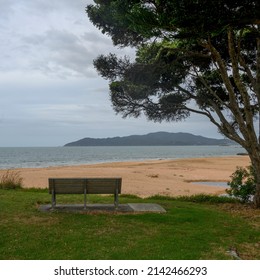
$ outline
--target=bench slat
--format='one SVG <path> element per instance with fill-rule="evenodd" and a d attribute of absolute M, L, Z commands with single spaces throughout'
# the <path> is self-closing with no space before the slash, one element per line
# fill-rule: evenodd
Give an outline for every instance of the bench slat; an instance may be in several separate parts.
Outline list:
<path fill-rule="evenodd" d="M 84 194 L 84 190 L 86 187 L 86 179 L 84 178 L 74 178 L 76 179 L 70 178 L 50 178 L 49 181 L 49 193 L 51 194 L 53 189 L 56 194 Z"/>

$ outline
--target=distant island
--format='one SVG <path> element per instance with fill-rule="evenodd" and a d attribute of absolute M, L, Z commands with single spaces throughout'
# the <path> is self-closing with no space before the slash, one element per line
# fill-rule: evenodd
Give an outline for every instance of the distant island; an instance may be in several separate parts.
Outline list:
<path fill-rule="evenodd" d="M 217 139 L 204 137 L 202 136 L 179 132 L 180 133 L 158 132 L 142 135 L 132 135 L 123 137 L 101 138 L 84 138 L 64 145 L 65 147 L 82 146 L 188 146 L 195 145 L 193 146 L 212 145 L 231 145 L 235 143 L 228 139 Z"/>

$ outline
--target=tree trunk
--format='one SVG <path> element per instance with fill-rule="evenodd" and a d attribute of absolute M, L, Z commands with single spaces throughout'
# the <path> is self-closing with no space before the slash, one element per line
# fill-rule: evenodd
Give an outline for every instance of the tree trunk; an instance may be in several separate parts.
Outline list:
<path fill-rule="evenodd" d="M 253 155 L 250 155 L 250 152 L 249 154 L 253 168 L 254 168 L 256 179 L 256 189 L 253 200 L 254 204 L 256 208 L 260 208 L 260 157 L 256 155 L 258 154 L 257 153 L 253 153 Z"/>
<path fill-rule="evenodd" d="M 253 200 L 254 204 L 256 208 L 260 208 L 260 165 L 258 164 L 253 164 L 255 170 L 256 176 L 256 189 Z"/>
<path fill-rule="evenodd" d="M 256 208 L 260 208 L 260 182 L 257 182 L 256 185 L 256 190 L 253 201 Z"/>

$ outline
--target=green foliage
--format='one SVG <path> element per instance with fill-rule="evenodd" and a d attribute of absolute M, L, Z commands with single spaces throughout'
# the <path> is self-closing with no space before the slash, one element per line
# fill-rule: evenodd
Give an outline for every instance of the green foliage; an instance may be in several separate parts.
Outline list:
<path fill-rule="evenodd" d="M 223 203 L 236 203 L 239 201 L 236 199 L 225 196 L 220 196 L 201 194 L 196 194 L 198 195 L 185 196 L 181 196 L 173 197 L 157 195 L 149 197 L 149 199 L 153 200 L 157 200 L 182 201 L 200 203 L 218 203 L 216 204 Z"/>
<path fill-rule="evenodd" d="M 181 201 L 188 201 L 198 203 L 214 203 L 218 204 L 227 203 L 237 203 L 237 200 L 235 199 L 223 196 L 208 195 L 204 194 L 198 194 L 200 195 L 182 196 L 178 198 Z"/>
<path fill-rule="evenodd" d="M 229 122 L 236 128 L 236 116 L 232 115 L 235 110 L 231 110 L 230 120 L 224 121 L 225 125 L 217 124 L 218 120 L 213 118 L 212 112 L 219 114 L 219 119 L 223 120 L 222 111 L 230 107 L 229 93 L 234 91 L 241 108 L 245 101 L 241 99 L 237 84 L 242 84 L 230 75 L 231 88 L 226 85 L 222 78 L 226 75 L 232 73 L 230 66 L 230 57 L 227 32 L 230 27 L 234 35 L 232 44 L 243 53 L 240 62 L 243 66 L 239 68 L 244 86 L 250 96 L 252 112 L 255 116 L 256 108 L 256 97 L 252 89 L 252 80 L 248 79 L 249 68 L 254 76 L 256 62 L 255 61 L 256 43 L 259 33 L 254 27 L 253 22 L 257 20 L 256 7 L 256 1 L 244 0 L 232 2 L 221 0 L 207 1 L 203 0 L 195 1 L 136 1 L 116 0 L 110 1 L 96 0 L 96 5 L 89 5 L 86 10 L 90 19 L 95 26 L 112 38 L 114 44 L 122 47 L 131 46 L 136 47 L 136 59 L 133 63 L 127 58 L 118 58 L 111 53 L 107 56 L 101 55 L 94 60 L 94 65 L 101 76 L 110 81 L 110 94 L 113 107 L 116 113 L 120 113 L 125 117 L 129 116 L 138 117 L 143 113 L 150 120 L 160 122 L 164 120 L 169 121 L 180 121 L 190 116 L 190 112 L 195 112 L 208 117 L 218 128 L 222 133 L 230 135 L 231 128 L 226 128 Z M 226 65 L 224 72 L 220 73 L 216 66 L 216 57 L 212 53 L 212 48 L 216 49 Z M 191 103 L 198 105 L 198 110 L 194 109 Z"/>
<path fill-rule="evenodd" d="M 254 170 L 252 166 L 250 166 L 246 168 L 238 167 L 236 171 L 232 174 L 231 179 L 231 181 L 227 183 L 230 187 L 231 188 L 226 190 L 227 193 L 232 196 L 237 197 L 243 201 L 245 204 L 245 202 L 249 202 L 251 195 L 252 197 L 255 193 L 256 187 L 256 178 Z"/>
<path fill-rule="evenodd" d="M 0 189 L 17 189 L 22 188 L 23 179 L 20 175 L 20 172 L 18 171 L 12 170 L 8 170 L 1 176 L 0 181 Z"/>
<path fill-rule="evenodd" d="M 86 11 L 89 18 L 98 29 L 111 37 L 115 45 L 128 46 L 135 46 L 148 41 L 152 38 L 179 37 L 197 38 L 203 34 L 206 38 L 210 33 L 215 36 L 219 35 L 228 25 L 238 26 L 253 22 L 258 18 L 257 9 L 257 1 L 247 0 L 230 1 L 222 0 L 181 0 L 161 1 L 115 0 L 110 1 L 104 0 L 95 0 L 95 5 L 88 5 Z"/>

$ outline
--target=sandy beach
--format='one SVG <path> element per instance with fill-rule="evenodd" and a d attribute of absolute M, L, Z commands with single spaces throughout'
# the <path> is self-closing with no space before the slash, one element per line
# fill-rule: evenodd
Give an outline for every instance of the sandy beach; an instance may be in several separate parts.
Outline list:
<path fill-rule="evenodd" d="M 23 184 L 25 188 L 35 187 L 40 188 L 48 188 L 48 178 L 64 177 L 65 178 L 69 177 L 73 178 L 78 177 L 122 177 L 122 193 L 127 194 L 134 194 L 142 197 L 146 197 L 158 194 L 173 196 L 199 194 L 220 194 L 225 192 L 225 187 L 221 187 L 198 184 L 192 184 L 192 182 L 201 181 L 208 181 L 225 182 L 230 180 L 230 176 L 238 166 L 248 166 L 250 163 L 248 156 L 234 156 L 230 157 L 221 157 L 197 158 L 170 160 L 158 160 L 138 162 L 122 162 L 97 164 L 87 165 L 40 168 L 31 168 L 17 169 L 24 180 Z M 0 176 L 5 171 L 0 169 Z"/>

